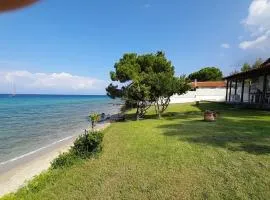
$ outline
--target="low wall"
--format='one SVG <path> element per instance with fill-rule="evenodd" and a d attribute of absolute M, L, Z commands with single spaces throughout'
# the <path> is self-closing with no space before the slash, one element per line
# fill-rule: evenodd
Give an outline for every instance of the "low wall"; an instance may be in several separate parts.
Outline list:
<path fill-rule="evenodd" d="M 173 95 L 171 98 L 171 102 L 169 103 L 186 103 L 200 101 L 205 101 L 220 102 L 224 102 L 226 97 L 226 88 L 216 88 L 212 89 L 208 88 L 205 88 L 201 89 L 196 89 L 196 91 L 189 91 L 185 94 L 181 95 Z"/>

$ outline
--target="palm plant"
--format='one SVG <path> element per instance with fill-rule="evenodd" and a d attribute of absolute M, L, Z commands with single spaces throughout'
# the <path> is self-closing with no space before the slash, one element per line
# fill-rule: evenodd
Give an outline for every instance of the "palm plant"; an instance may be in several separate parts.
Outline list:
<path fill-rule="evenodd" d="M 93 130 L 96 124 L 100 119 L 100 115 L 97 113 L 93 113 L 89 115 L 89 118 L 91 122 L 92 127 L 92 131 Z"/>

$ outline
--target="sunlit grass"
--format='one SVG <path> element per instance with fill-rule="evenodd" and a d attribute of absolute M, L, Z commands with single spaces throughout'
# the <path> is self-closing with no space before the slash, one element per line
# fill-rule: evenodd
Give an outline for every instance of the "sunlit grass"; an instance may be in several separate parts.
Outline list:
<path fill-rule="evenodd" d="M 9 195 L 6 199 L 128 199 L 270 199 L 270 112 L 249 110 L 240 110 L 221 104 L 203 103 L 198 106 L 187 104 L 183 105 L 179 104 L 171 105 L 161 121 L 155 118 L 153 110 L 149 114 L 146 120 L 121 122 L 113 124 L 105 132 L 103 153 L 98 157 L 62 170 L 53 170 L 39 176 L 26 187 L 20 190 L 15 195 Z M 202 110 L 211 109 L 219 112 L 218 121 L 209 123 L 202 121 Z"/>

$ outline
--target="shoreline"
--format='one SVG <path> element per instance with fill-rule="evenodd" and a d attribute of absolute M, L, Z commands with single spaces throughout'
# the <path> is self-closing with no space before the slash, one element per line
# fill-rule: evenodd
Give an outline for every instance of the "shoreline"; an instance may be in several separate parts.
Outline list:
<path fill-rule="evenodd" d="M 73 143 L 80 133 L 76 135 L 70 136 L 62 139 L 44 147 L 42 147 L 36 150 L 1 163 L 0 168 L 0 197 L 4 195 L 15 191 L 22 187 L 35 176 L 46 170 L 50 167 L 51 163 L 60 153 L 67 152 L 73 144 Z M 106 122 L 98 124 L 95 129 L 98 131 L 106 129 L 111 124 L 108 120 Z M 83 130 L 81 134 L 84 134 Z"/>

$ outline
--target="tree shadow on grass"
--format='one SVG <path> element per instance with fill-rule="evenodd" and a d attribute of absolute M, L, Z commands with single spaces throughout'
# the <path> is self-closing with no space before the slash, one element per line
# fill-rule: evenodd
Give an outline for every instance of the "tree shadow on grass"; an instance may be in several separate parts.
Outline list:
<path fill-rule="evenodd" d="M 270 154 L 270 131 L 269 118 L 259 118 L 261 112 L 251 112 L 254 114 L 248 113 L 243 110 L 242 112 L 238 110 L 237 111 L 229 112 L 224 110 L 222 114 L 226 117 L 220 117 L 217 122 L 203 122 L 200 112 L 189 114 L 191 113 L 184 113 L 184 117 L 179 117 L 179 115 L 176 115 L 180 122 L 172 121 L 175 122 L 170 124 L 160 125 L 158 128 L 164 129 L 164 135 L 169 136 L 175 136 L 179 137 L 179 140 L 204 145 L 210 145 L 216 147 L 220 147 L 225 148 L 232 151 L 244 151 L 253 154 Z"/>
<path fill-rule="evenodd" d="M 238 147 L 230 148 L 230 150 L 235 151 L 245 151 L 252 154 L 270 154 L 270 146 L 268 145 L 252 144 L 244 144 L 246 145 L 241 145 Z"/>
<path fill-rule="evenodd" d="M 164 135 L 169 136 L 174 136 L 179 137 L 179 140 L 202 145 L 210 145 L 216 147 L 221 147 L 233 151 L 242 151 L 254 154 L 270 154 L 270 124 L 269 111 L 260 111 L 238 108 L 234 108 L 234 106 L 220 103 L 201 103 L 198 105 L 192 105 L 197 108 L 193 111 L 183 112 L 167 112 L 163 114 L 163 119 L 172 122 L 169 124 L 164 124 L 157 127 L 163 129 Z M 203 110 L 214 110 L 218 112 L 219 116 L 217 122 L 203 122 Z M 144 120 L 153 119 L 157 119 L 157 115 L 151 113 L 151 114 L 146 115 Z M 126 114 L 126 120 L 136 120 L 135 114 Z"/>
<path fill-rule="evenodd" d="M 270 115 L 270 111 L 268 110 L 255 110 L 257 109 L 239 107 L 239 106 L 231 104 L 220 103 L 210 102 L 202 102 L 202 103 L 191 105 L 196 108 L 197 108 L 202 112 L 203 112 L 207 110 L 211 110 L 216 111 L 222 114 L 223 113 L 225 112 L 226 113 L 239 115 L 240 117 L 253 118 L 259 116 L 268 116 Z"/>
<path fill-rule="evenodd" d="M 134 121 L 138 120 L 136 118 L 136 114 L 134 113 L 126 113 L 125 116 L 125 120 L 128 121 Z M 145 117 L 139 120 L 157 119 L 158 119 L 158 116 L 155 114 L 147 114 L 149 115 L 145 115 Z"/>
<path fill-rule="evenodd" d="M 202 117 L 202 112 L 198 111 L 196 112 L 187 112 L 183 113 L 179 112 L 167 112 L 162 115 L 162 119 L 167 120 L 187 119 L 191 116 L 196 116 L 201 115 Z M 157 114 L 148 114 L 143 118 L 139 120 L 160 120 Z M 125 119 L 128 121 L 136 121 L 136 115 L 133 113 L 127 113 L 129 114 L 125 114 Z"/>

